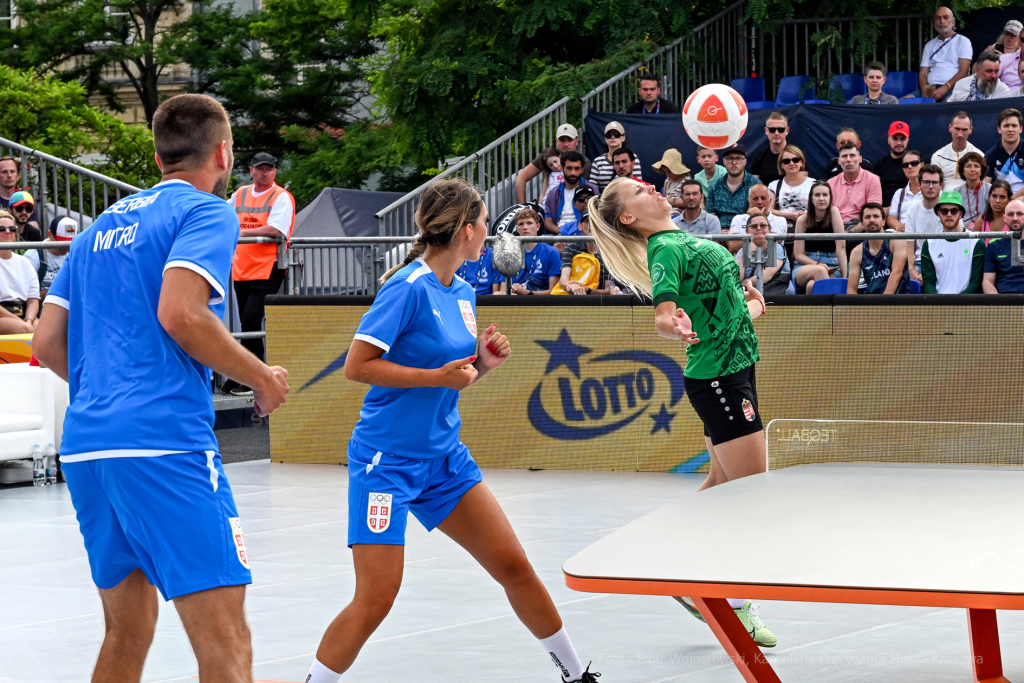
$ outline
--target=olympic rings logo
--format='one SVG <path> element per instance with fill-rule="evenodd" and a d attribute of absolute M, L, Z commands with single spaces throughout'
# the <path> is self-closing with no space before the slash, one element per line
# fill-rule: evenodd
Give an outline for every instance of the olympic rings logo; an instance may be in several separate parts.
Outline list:
<path fill-rule="evenodd" d="M 390 503 L 392 496 L 388 494 L 370 494 L 369 499 L 370 503 Z"/>

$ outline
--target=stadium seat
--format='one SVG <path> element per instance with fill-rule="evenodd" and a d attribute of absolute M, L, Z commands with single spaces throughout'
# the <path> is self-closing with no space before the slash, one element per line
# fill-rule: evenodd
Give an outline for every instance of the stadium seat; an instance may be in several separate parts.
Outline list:
<path fill-rule="evenodd" d="M 730 82 L 730 86 L 737 91 L 748 105 L 752 102 L 762 102 L 766 100 L 765 82 L 762 78 L 756 77 L 750 77 L 748 78 L 740 78 L 734 79 Z"/>
<path fill-rule="evenodd" d="M 920 294 L 922 290 L 921 285 L 922 284 L 915 280 L 910 280 L 909 284 L 910 294 Z"/>
<path fill-rule="evenodd" d="M 855 73 L 834 75 L 829 86 L 830 92 L 841 90 L 843 94 L 843 101 L 849 100 L 855 96 L 863 94 L 867 92 L 863 74 Z"/>
<path fill-rule="evenodd" d="M 757 109 L 774 108 L 778 106 L 776 102 L 772 101 L 749 101 L 745 104 L 747 104 L 748 109 Z"/>
<path fill-rule="evenodd" d="M 914 71 L 897 71 L 886 74 L 886 81 L 882 88 L 883 92 L 894 96 L 898 98 L 904 97 L 918 91 L 918 73 Z"/>
<path fill-rule="evenodd" d="M 808 94 L 813 94 L 814 86 L 813 80 L 810 76 L 802 75 L 797 76 L 790 76 L 780 79 L 777 90 L 776 98 L 776 102 L 781 105 L 791 105 L 798 104 L 803 97 Z"/>
<path fill-rule="evenodd" d="M 935 103 L 934 98 L 924 97 L 912 97 L 899 100 L 899 104 L 931 104 Z"/>
<path fill-rule="evenodd" d="M 832 103 L 828 100 L 824 99 L 806 99 L 801 101 L 804 104 L 823 104 L 828 105 Z"/>
<path fill-rule="evenodd" d="M 848 278 L 829 278 L 831 279 L 820 280 L 816 281 L 812 289 L 812 294 L 845 294 L 847 291 Z"/>

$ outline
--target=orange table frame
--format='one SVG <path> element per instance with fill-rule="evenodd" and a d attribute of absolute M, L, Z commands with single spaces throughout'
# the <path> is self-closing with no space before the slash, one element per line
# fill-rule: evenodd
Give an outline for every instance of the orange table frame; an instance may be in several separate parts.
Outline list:
<path fill-rule="evenodd" d="M 697 583 L 667 581 L 578 577 L 565 573 L 565 581 L 569 588 L 583 592 L 629 594 L 690 597 L 747 683 L 782 683 L 725 599 L 738 594 L 769 600 L 914 606 L 959 607 L 967 609 L 974 679 L 976 683 L 1010 683 L 1003 675 L 996 614 L 996 609 L 1024 610 L 1024 594 L 965 593 L 831 587 Z"/>

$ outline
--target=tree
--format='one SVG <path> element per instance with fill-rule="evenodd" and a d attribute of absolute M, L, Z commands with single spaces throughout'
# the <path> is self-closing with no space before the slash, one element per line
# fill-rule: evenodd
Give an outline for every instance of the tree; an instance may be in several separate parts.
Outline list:
<path fill-rule="evenodd" d="M 158 45 L 174 19 L 191 5 L 183 0 L 18 0 L 19 27 L 12 30 L 7 26 L 0 28 L 0 63 L 59 77 L 64 80 L 82 84 L 90 94 L 99 92 L 113 111 L 124 111 L 123 103 L 118 100 L 114 84 L 106 77 L 112 68 L 128 81 L 138 96 L 147 121 L 151 122 L 160 101 L 159 82 L 173 63 L 159 57 Z"/>
<path fill-rule="evenodd" d="M 83 86 L 0 65 L 0 100 L 5 103 L 0 109 L 0 131 L 20 144 L 65 159 L 76 161 L 85 155 L 100 154 L 103 161 L 84 165 L 136 186 L 148 186 L 158 181 L 160 174 L 153 158 L 154 150 L 151 133 L 143 126 L 126 124 L 115 117 L 89 105 L 86 90 Z"/>

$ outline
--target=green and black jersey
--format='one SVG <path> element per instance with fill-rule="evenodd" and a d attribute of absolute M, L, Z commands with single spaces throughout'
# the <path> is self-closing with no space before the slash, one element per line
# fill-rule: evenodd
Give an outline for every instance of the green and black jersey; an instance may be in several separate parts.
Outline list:
<path fill-rule="evenodd" d="M 668 230 L 652 234 L 648 243 L 648 261 L 655 306 L 667 301 L 674 301 L 690 318 L 699 342 L 687 347 L 688 359 L 683 376 L 699 379 L 710 379 L 734 373 L 749 367 L 758 360 L 758 343 L 741 282 L 739 267 L 733 255 L 719 243 L 698 239 L 681 230 Z"/>

